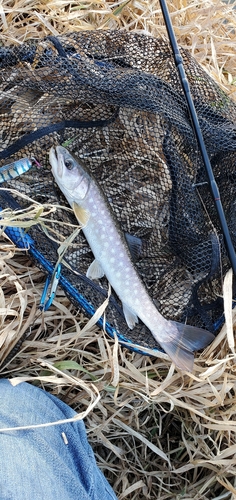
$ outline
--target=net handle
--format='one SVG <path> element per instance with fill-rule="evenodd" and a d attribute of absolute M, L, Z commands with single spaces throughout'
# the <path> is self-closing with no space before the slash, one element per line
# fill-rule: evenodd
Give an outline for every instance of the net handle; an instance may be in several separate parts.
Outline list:
<path fill-rule="evenodd" d="M 171 21 L 167 5 L 165 0 L 160 0 L 160 4 L 164 20 L 173 54 L 175 63 L 186 100 L 193 127 L 206 171 L 208 179 L 209 186 L 214 202 L 224 238 L 225 245 L 232 268 L 235 276 L 236 276 L 236 256 L 235 251 L 229 231 L 222 204 L 219 191 L 213 172 L 207 152 L 198 119 L 196 111 L 190 90 L 190 88 L 183 64 L 183 60 L 181 56 Z"/>

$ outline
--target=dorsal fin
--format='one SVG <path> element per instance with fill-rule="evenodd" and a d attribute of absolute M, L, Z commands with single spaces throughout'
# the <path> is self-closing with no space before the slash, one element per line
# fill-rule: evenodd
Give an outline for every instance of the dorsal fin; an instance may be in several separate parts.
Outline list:
<path fill-rule="evenodd" d="M 126 232 L 125 234 L 125 238 L 130 251 L 132 257 L 134 261 L 137 261 L 141 254 L 142 248 L 142 241 L 139 237 L 129 234 L 131 233 Z"/>

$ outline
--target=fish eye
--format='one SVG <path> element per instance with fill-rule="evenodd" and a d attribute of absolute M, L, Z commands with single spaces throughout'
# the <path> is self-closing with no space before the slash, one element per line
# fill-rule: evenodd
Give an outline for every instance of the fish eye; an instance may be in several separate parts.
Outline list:
<path fill-rule="evenodd" d="M 73 161 L 69 159 L 66 159 L 64 162 L 65 165 L 68 170 L 72 170 L 74 166 Z"/>

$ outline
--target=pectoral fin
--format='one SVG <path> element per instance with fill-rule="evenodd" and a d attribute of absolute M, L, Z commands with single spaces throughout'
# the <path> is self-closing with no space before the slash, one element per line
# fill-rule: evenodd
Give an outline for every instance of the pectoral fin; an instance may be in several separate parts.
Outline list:
<path fill-rule="evenodd" d="M 103 277 L 104 276 L 104 272 L 99 262 L 95 259 L 90 265 L 86 273 L 86 276 L 90 279 L 98 279 Z"/>
<path fill-rule="evenodd" d="M 138 318 L 135 312 L 128 306 L 124 303 L 122 303 L 125 319 L 129 328 L 132 330 L 136 323 L 138 323 Z"/>
<path fill-rule="evenodd" d="M 90 213 L 82 207 L 80 206 L 75 202 L 73 202 L 72 207 L 74 211 L 75 215 L 81 226 L 85 227 L 90 217 Z"/>

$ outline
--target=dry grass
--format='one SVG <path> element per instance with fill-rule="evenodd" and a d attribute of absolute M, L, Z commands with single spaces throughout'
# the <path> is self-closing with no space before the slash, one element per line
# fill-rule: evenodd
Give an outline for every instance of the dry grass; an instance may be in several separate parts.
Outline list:
<path fill-rule="evenodd" d="M 104 470 L 119 499 L 170 499 L 219 500 L 236 498 L 236 394 L 235 352 L 232 325 L 235 321 L 235 313 L 231 311 L 231 285 L 232 275 L 228 274 L 225 281 L 224 294 L 227 312 L 227 322 L 213 344 L 201 355 L 197 356 L 193 374 L 182 374 L 164 357 L 145 357 L 122 348 L 95 325 L 95 318 L 89 321 L 69 303 L 63 292 L 59 289 L 53 305 L 47 312 L 41 313 L 38 308 L 45 278 L 24 252 L 17 249 L 2 234 L 0 250 L 0 283 L 1 359 L 5 358 L 13 345 L 30 327 L 30 331 L 18 354 L 2 371 L 2 375 L 32 381 L 61 398 L 76 409 L 80 419 L 86 411 L 86 423 L 90 441 L 93 445 L 100 467 Z M 1 42 L 5 44 L 20 43 L 29 38 L 40 38 L 49 34 L 61 34 L 69 31 L 97 29 L 127 29 L 167 37 L 158 0 L 147 0 L 79 2 L 22 0 L 3 1 L 0 8 L 1 24 Z M 180 44 L 188 48 L 204 67 L 232 97 L 236 99 L 236 12 L 231 4 L 215 0 L 176 0 L 168 3 L 173 24 Z"/>

